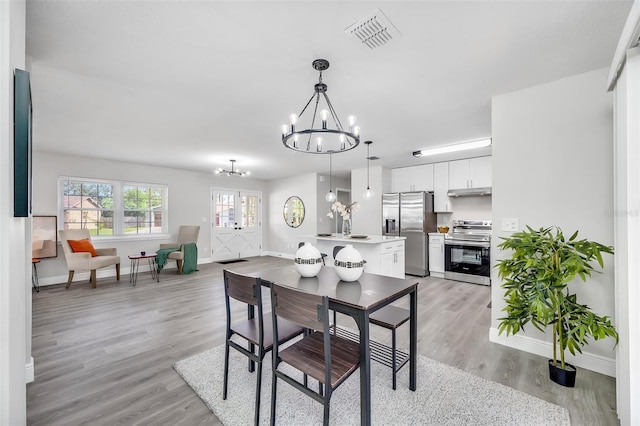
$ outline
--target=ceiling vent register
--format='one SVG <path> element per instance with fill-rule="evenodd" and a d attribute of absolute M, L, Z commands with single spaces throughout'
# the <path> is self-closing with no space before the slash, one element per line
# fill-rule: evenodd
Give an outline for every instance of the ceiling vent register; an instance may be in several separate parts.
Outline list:
<path fill-rule="evenodd" d="M 345 29 L 345 33 L 356 38 L 371 49 L 383 46 L 394 38 L 398 38 L 401 34 L 397 28 L 393 25 L 387 17 L 380 9 L 376 9 L 368 16 Z"/>

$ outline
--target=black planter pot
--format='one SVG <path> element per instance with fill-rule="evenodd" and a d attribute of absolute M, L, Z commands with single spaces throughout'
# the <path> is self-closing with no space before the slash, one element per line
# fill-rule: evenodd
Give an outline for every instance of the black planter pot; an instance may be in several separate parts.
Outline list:
<path fill-rule="evenodd" d="M 549 360 L 549 375 L 551 380 L 556 383 L 563 386 L 568 387 L 575 387 L 575 382 L 576 374 L 577 370 L 575 366 L 565 363 L 566 370 L 564 370 L 559 366 L 562 365 L 558 362 L 557 366 L 554 366 L 553 360 Z"/>

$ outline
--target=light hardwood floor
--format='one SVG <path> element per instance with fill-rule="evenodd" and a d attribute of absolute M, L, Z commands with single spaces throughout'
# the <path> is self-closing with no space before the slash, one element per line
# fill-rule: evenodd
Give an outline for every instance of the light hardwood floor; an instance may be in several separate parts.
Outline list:
<path fill-rule="evenodd" d="M 35 366 L 35 381 L 27 385 L 27 415 L 29 425 L 180 425 L 221 424 L 172 368 L 173 363 L 224 342 L 224 305 L 222 271 L 224 267 L 240 272 L 260 268 L 290 264 L 290 260 L 271 257 L 260 257 L 228 265 L 213 264 L 199 265 L 199 272 L 185 276 L 177 276 L 174 269 L 163 270 L 160 283 L 151 280 L 148 272 L 141 272 L 136 287 L 131 287 L 125 274 L 119 283 L 113 278 L 98 279 L 98 289 L 92 289 L 88 281 L 75 282 L 68 291 L 61 285 L 42 287 L 40 293 L 33 293 L 33 329 L 32 350 Z M 615 379 L 583 369 L 579 370 L 575 388 L 564 388 L 550 382 L 547 376 L 546 359 L 489 342 L 490 310 L 490 287 L 426 277 L 419 279 L 419 333 L 418 349 L 421 354 L 477 375 L 506 385 L 567 408 L 570 413 L 572 425 L 619 425 L 615 409 Z M 398 329 L 398 347 L 408 347 L 408 326 Z M 384 341 L 389 339 L 388 331 L 372 326 L 371 337 Z M 342 325 L 355 326 L 350 318 L 341 316 L 338 321 Z M 420 378 L 417 386 L 428 386 L 426 378 Z"/>

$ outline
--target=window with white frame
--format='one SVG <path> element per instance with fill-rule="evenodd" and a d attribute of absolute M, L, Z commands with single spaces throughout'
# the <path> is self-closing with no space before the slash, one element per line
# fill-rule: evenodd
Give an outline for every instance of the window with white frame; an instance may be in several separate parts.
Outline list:
<path fill-rule="evenodd" d="M 167 185 L 99 180 L 84 178 L 60 177 L 59 181 L 60 195 L 60 213 L 62 229 L 88 229 L 92 236 L 128 236 L 162 234 L 167 228 L 167 214 L 168 202 Z"/>

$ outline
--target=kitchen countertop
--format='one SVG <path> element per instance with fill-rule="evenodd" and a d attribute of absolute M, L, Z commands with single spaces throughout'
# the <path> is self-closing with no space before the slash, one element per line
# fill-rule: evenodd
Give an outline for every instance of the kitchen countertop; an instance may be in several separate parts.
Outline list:
<path fill-rule="evenodd" d="M 399 236 L 392 236 L 372 235 L 368 235 L 367 238 L 357 238 L 345 237 L 341 234 L 335 233 L 330 236 L 306 235 L 301 238 L 308 239 L 313 239 L 326 241 L 343 242 L 353 244 L 357 243 L 362 244 L 377 244 L 398 241 L 405 240 L 407 237 Z"/>

